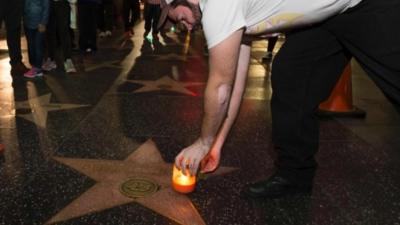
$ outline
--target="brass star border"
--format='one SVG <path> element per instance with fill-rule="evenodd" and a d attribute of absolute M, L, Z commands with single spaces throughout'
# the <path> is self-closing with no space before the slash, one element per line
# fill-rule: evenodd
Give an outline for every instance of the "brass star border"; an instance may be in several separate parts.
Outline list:
<path fill-rule="evenodd" d="M 165 162 L 162 157 L 155 143 L 149 139 L 123 161 L 115 160 L 80 159 L 56 157 L 54 159 L 59 162 L 70 167 L 95 180 L 96 184 L 89 189 L 46 222 L 46 224 L 51 224 L 67 220 L 121 205 L 127 204 L 135 202 L 160 214 L 182 225 L 205 225 L 205 222 L 191 201 L 186 195 L 180 194 L 171 189 L 172 164 Z M 159 186 L 159 191 L 146 196 L 137 198 L 131 198 L 127 197 L 120 192 L 120 188 L 121 184 L 133 177 L 140 177 L 155 181 Z M 222 167 L 209 176 L 214 176 L 221 175 L 232 172 L 236 168 L 226 167 Z"/>

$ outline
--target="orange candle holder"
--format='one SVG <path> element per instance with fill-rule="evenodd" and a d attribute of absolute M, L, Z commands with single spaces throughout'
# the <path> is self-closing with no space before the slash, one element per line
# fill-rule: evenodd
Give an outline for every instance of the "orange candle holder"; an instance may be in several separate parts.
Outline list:
<path fill-rule="evenodd" d="M 172 184 L 174 190 L 180 193 L 188 193 L 192 192 L 195 188 L 196 182 L 196 176 L 187 175 L 183 174 L 182 170 L 180 170 L 174 165 L 173 167 Z"/>

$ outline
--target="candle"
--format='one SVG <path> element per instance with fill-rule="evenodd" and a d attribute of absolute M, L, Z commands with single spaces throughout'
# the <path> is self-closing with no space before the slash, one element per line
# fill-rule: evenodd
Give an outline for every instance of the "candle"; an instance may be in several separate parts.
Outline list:
<path fill-rule="evenodd" d="M 172 185 L 175 191 L 182 193 L 189 193 L 193 191 L 195 187 L 196 181 L 196 176 L 187 175 L 189 176 L 187 176 L 182 173 L 182 170 L 179 170 L 175 165 L 173 168 L 172 183 Z"/>

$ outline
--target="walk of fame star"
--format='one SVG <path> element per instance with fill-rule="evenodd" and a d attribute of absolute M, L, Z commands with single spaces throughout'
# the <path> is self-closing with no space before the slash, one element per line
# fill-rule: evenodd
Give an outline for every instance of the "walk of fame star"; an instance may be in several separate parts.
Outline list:
<path fill-rule="evenodd" d="M 180 82 L 173 79 L 168 76 L 164 76 L 154 81 L 148 80 L 127 80 L 127 82 L 132 83 L 134 83 L 143 85 L 144 86 L 133 91 L 133 93 L 151 92 L 164 90 L 174 92 L 186 94 L 186 95 L 197 96 L 197 94 L 191 91 L 186 88 L 187 86 L 204 85 L 204 83 L 196 82 Z"/>
<path fill-rule="evenodd" d="M 48 112 L 53 111 L 58 111 L 86 107 L 89 105 L 68 104 L 54 103 L 50 103 L 51 98 L 51 94 L 47 94 L 42 96 L 31 98 L 25 101 L 15 101 L 16 116 L 21 117 L 34 123 L 39 127 L 44 128 L 46 127 L 47 121 Z M 29 112 L 25 114 L 19 114 L 18 111 L 25 111 Z"/>
<path fill-rule="evenodd" d="M 95 180 L 97 183 L 72 202 L 49 220 L 46 224 L 50 224 L 67 220 L 121 205 L 135 202 L 144 206 L 182 225 L 205 225 L 204 221 L 191 201 L 186 195 L 180 194 L 171 189 L 172 164 L 166 163 L 162 158 L 155 144 L 152 140 L 148 140 L 123 161 L 112 160 L 79 159 L 55 157 L 54 159 L 59 162 L 73 168 L 78 171 Z M 150 194 L 135 198 L 128 197 L 121 192 L 121 186 L 129 182 L 132 177 L 137 177 L 136 179 L 147 181 L 154 181 L 158 186 L 157 191 L 151 191 Z M 222 167 L 210 176 L 222 175 L 231 172 L 236 169 L 227 167 Z M 151 182 L 146 182 L 140 187 L 136 184 L 127 186 L 136 190 L 150 189 Z"/>

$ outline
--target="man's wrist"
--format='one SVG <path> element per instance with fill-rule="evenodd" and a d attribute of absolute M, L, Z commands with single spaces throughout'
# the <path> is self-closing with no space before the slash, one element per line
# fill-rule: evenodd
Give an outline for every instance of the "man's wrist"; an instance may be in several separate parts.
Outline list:
<path fill-rule="evenodd" d="M 199 143 L 200 142 L 202 146 L 209 148 L 207 149 L 211 148 L 213 142 L 213 138 L 209 137 L 208 138 L 200 137 L 199 139 Z"/>

